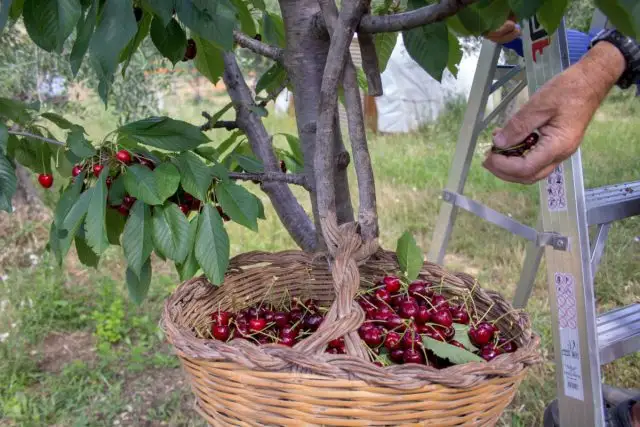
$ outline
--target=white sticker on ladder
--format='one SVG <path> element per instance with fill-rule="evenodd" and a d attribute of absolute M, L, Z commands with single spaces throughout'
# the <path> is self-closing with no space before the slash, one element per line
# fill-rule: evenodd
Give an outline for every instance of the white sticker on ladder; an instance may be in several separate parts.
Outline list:
<path fill-rule="evenodd" d="M 547 178 L 546 184 L 547 202 L 549 211 L 563 211 L 567 210 L 566 190 L 565 187 L 563 166 L 561 163 Z"/>
<path fill-rule="evenodd" d="M 583 382 L 582 378 L 579 335 L 577 327 L 577 308 L 575 290 L 575 281 L 572 275 L 565 273 L 555 273 L 555 278 L 558 313 L 558 322 L 560 331 L 561 353 L 565 395 L 584 402 Z"/>

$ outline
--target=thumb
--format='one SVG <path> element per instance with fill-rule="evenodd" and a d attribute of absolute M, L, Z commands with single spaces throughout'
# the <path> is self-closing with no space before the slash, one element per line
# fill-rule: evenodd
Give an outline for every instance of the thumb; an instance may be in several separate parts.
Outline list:
<path fill-rule="evenodd" d="M 550 112 L 547 108 L 542 109 L 538 108 L 533 98 L 511 118 L 503 128 L 496 130 L 493 134 L 493 142 L 496 147 L 503 149 L 520 144 L 523 141 L 533 132 L 548 122 L 550 118 Z"/>

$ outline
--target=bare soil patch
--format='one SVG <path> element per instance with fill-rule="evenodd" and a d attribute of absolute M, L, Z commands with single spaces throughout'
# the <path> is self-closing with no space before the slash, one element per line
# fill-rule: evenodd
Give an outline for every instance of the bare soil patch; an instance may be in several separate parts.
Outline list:
<path fill-rule="evenodd" d="M 90 333 L 82 331 L 76 331 L 71 333 L 64 333 L 54 332 L 45 337 L 37 350 L 42 356 L 39 367 L 42 371 L 54 373 L 60 372 L 68 363 L 78 360 L 89 363 L 95 360 L 96 356 L 95 349 L 95 339 Z"/>

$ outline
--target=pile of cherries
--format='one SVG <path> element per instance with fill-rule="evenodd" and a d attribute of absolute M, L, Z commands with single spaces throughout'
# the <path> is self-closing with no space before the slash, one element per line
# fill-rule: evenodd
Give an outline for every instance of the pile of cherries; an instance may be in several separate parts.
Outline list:
<path fill-rule="evenodd" d="M 488 362 L 503 353 L 516 352 L 517 345 L 503 336 L 495 324 L 484 320 L 485 315 L 477 316 L 465 303 L 454 304 L 438 291 L 438 286 L 420 279 L 406 284 L 396 276 L 386 276 L 372 287 L 360 291 L 356 299 L 366 314 L 366 319 L 357 332 L 374 356 L 378 365 L 414 363 L 431 365 L 440 368 L 451 366 L 450 361 L 437 356 L 423 344 L 423 338 L 428 337 L 473 352 Z M 314 299 L 304 301 L 294 298 L 277 306 L 264 303 L 259 303 L 235 313 L 219 310 L 212 312 L 211 336 L 216 340 L 227 341 L 235 339 L 246 339 L 259 344 L 277 344 L 291 346 L 315 332 L 323 321 L 328 308 L 320 307 Z M 334 354 L 346 354 L 344 338 L 340 337 L 328 343 L 325 351 Z"/>

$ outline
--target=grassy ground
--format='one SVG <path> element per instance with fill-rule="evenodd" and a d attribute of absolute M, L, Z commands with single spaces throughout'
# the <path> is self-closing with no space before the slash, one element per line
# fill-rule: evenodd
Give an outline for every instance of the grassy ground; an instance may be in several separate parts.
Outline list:
<path fill-rule="evenodd" d="M 41 426 L 169 425 L 174 426 L 200 426 L 205 424 L 192 409 L 193 399 L 176 360 L 156 327 L 162 303 L 175 287 L 178 278 L 169 265 L 156 261 L 150 298 L 140 308 L 126 300 L 123 259 L 114 247 L 97 270 L 85 269 L 71 253 L 64 270 L 58 269 L 43 248 L 47 235 L 47 220 L 30 221 L 17 215 L 11 217 L 1 214 L 0 219 L 0 247 L 5 255 L 0 270 L 0 425 Z M 403 230 L 410 229 L 426 252 L 440 204 L 439 195 L 446 180 L 464 107 L 457 104 L 439 122 L 415 134 L 398 136 L 371 136 L 371 150 L 376 177 L 383 245 L 392 249 Z M 640 125 L 637 101 L 614 94 L 593 121 L 583 149 L 587 186 L 596 186 L 637 178 L 640 149 Z M 524 253 L 524 241 L 470 215 L 461 212 L 448 253 L 447 268 L 466 271 L 478 277 L 483 286 L 498 290 L 508 297 L 512 296 Z M 640 236 L 640 217 L 614 225 L 597 280 L 597 296 L 601 309 L 633 302 L 640 294 L 640 244 L 634 236 Z M 529 308 L 537 332 L 541 334 L 546 363 L 533 371 L 501 420 L 501 425 L 540 426 L 544 405 L 554 397 L 554 367 L 550 346 L 549 313 L 544 274 L 541 270 Z M 480 168 L 481 152 L 474 159 L 466 194 L 533 226 L 537 210 L 537 188 L 504 183 Z M 230 225 L 233 254 L 255 249 L 272 250 L 295 247 L 275 218 L 265 197 L 267 220 L 262 222 L 259 237 L 239 226 Z M 631 356 L 605 367 L 606 381 L 624 386 L 635 386 L 640 378 L 640 357 Z M 270 131 L 295 132 L 295 125 L 288 119 L 267 118 Z M 191 121 L 204 106 L 180 105 L 170 112 Z M 106 117 L 97 112 L 88 129 L 97 136 L 110 128 Z M 484 151 L 489 141 L 485 132 L 480 152 Z M 214 141 L 224 136 L 216 131 Z M 351 175 L 352 189 L 356 179 Z"/>

